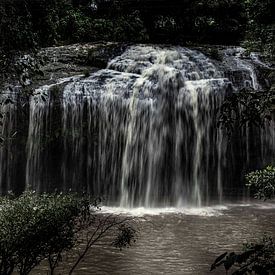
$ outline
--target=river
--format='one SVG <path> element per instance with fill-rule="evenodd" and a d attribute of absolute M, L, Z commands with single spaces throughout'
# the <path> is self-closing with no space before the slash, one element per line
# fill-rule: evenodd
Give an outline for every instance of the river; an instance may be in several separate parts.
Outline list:
<path fill-rule="evenodd" d="M 242 252 L 242 243 L 257 241 L 266 234 L 275 237 L 275 204 L 254 201 L 238 204 L 229 204 L 218 206 L 198 208 L 171 209 L 147 209 L 141 208 L 133 210 L 129 210 L 114 208 L 103 208 L 102 210 L 105 214 L 124 215 L 136 217 L 139 231 L 136 243 L 129 248 L 120 250 L 111 246 L 112 236 L 108 236 L 91 249 L 84 262 L 80 264 L 75 273 L 81 275 L 91 274 L 102 275 L 142 275 L 153 274 L 196 275 L 220 275 L 225 274 L 223 267 L 210 272 L 210 266 L 218 256 L 224 252 Z M 67 274 L 67 268 L 71 263 L 69 258 L 62 263 L 56 274 Z M 47 267 L 43 265 L 32 274 L 46 274 Z"/>

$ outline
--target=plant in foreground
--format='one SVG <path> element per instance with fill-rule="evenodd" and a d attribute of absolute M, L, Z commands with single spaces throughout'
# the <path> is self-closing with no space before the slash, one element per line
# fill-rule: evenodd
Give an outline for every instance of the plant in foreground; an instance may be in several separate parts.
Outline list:
<path fill-rule="evenodd" d="M 67 195 L 59 194 L 46 194 L 38 195 L 32 192 L 27 192 L 17 198 L 12 196 L 0 197 L 0 274 L 8 275 L 17 272 L 22 275 L 28 274 L 43 261 L 47 260 L 49 266 L 50 274 L 54 274 L 54 271 L 61 261 L 64 254 L 71 253 L 73 254 L 75 262 L 69 269 L 69 275 L 74 271 L 84 258 L 90 249 L 95 244 L 111 231 L 115 240 L 120 237 L 121 242 L 114 242 L 119 247 L 124 247 L 131 244 L 135 237 L 136 230 L 131 229 L 132 235 L 129 235 L 127 230 L 122 234 L 121 227 L 131 228 L 130 218 L 120 217 L 121 216 L 99 214 L 98 201 L 94 201 L 87 197 L 81 197 L 71 194 Z M 79 244 L 83 250 L 79 250 L 79 254 L 76 256 L 74 248 Z"/>
<path fill-rule="evenodd" d="M 215 269 L 220 266 L 224 266 L 226 273 L 230 270 L 233 269 L 232 275 L 256 274 L 263 275 L 274 274 L 275 270 L 275 244 L 270 236 L 264 236 L 264 238 L 257 243 L 248 243 L 244 244 L 243 251 L 242 253 L 237 253 L 233 252 L 229 253 L 224 253 L 217 258 L 214 262 L 211 267 L 211 271 Z"/>
<path fill-rule="evenodd" d="M 267 166 L 266 168 L 252 172 L 246 175 L 247 186 L 248 186 L 254 195 L 255 198 L 260 199 L 265 199 L 263 200 L 272 199 L 275 195 L 275 167 L 271 166 Z"/>
<path fill-rule="evenodd" d="M 260 275 L 264 275 L 275 274 L 275 244 L 272 238 L 265 235 L 262 240 L 257 243 L 248 243 L 244 244 L 243 252 L 238 254 L 234 252 L 229 253 L 225 252 L 217 258 L 211 266 L 211 271 L 217 268 L 217 267 L 224 266 L 226 273 L 227 274 L 230 269 L 233 269 L 232 275 L 256 274 Z M 275 194 L 275 167 L 269 166 L 264 169 L 252 172 L 246 175 L 247 186 L 251 189 L 255 197 L 259 199 L 272 199 Z"/>

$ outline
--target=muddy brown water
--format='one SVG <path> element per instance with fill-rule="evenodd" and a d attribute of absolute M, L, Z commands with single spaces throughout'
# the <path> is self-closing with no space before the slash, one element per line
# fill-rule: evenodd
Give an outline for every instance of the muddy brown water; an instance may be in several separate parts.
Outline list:
<path fill-rule="evenodd" d="M 139 235 L 136 244 L 129 248 L 121 251 L 110 246 L 112 236 L 109 236 L 92 249 L 75 273 L 80 275 L 91 274 L 101 275 L 105 274 L 120 275 L 174 274 L 179 275 L 213 275 L 226 274 L 222 268 L 211 272 L 209 270 L 211 264 L 217 256 L 226 251 L 241 251 L 243 242 L 254 241 L 266 234 L 275 237 L 275 203 L 256 203 L 228 205 L 202 208 L 168 209 L 137 209 L 130 211 L 113 208 L 102 208 L 102 215 L 110 212 L 115 214 L 136 216 L 139 220 Z M 68 274 L 68 268 L 71 263 L 67 258 L 59 267 L 56 274 Z M 44 263 L 32 274 L 47 274 L 47 267 Z"/>

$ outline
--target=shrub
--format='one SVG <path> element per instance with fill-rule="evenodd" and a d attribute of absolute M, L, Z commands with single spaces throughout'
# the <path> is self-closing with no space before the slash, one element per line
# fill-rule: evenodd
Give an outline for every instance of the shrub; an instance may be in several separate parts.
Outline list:
<path fill-rule="evenodd" d="M 44 259 L 69 249 L 73 246 L 75 237 L 74 232 L 74 223 L 82 208 L 81 202 L 73 196 L 57 195 L 45 195 L 37 196 L 33 193 L 25 193 L 17 199 L 5 198 L 1 198 L 0 207 L 0 222 L 1 226 L 0 231 L 0 260 L 1 274 L 11 274 L 15 269 L 21 274 L 27 274 Z"/>
<path fill-rule="evenodd" d="M 118 41 L 142 42 L 144 42 L 149 41 L 149 37 L 143 21 L 141 18 L 140 13 L 139 11 L 134 11 L 126 15 L 122 15 L 117 18 L 114 22 L 114 27 L 113 40 Z"/>
<path fill-rule="evenodd" d="M 272 0 L 264 0 L 266 1 L 258 0 L 246 0 L 245 3 L 246 7 L 246 11 L 248 20 L 246 28 L 246 38 L 244 44 L 245 47 L 252 51 L 264 51 L 265 53 L 274 57 L 275 55 L 275 27 L 274 16 L 275 2 Z"/>
<path fill-rule="evenodd" d="M 94 10 L 91 7 L 91 1 L 81 0 L 41 0 L 37 1 L 23 0 L 5 0 L 0 2 L 0 48 L 7 50 L 25 50 L 39 46 L 47 46 L 60 43 L 71 43 L 104 40 L 139 42 L 153 41 L 164 42 L 190 42 L 201 43 L 238 44 L 246 37 L 245 45 L 252 50 L 264 50 L 269 53 L 274 53 L 274 23 L 272 11 L 275 9 L 273 0 L 245 0 L 241 1 L 235 0 L 196 0 L 189 3 L 180 3 L 172 5 L 167 1 L 157 7 L 147 6 L 146 1 L 142 5 L 138 3 L 122 3 L 118 1 L 98 1 L 98 9 Z"/>
<path fill-rule="evenodd" d="M 242 253 L 237 253 L 233 252 L 229 253 L 224 253 L 217 258 L 214 262 L 211 267 L 211 271 L 218 267 L 223 265 L 227 273 L 231 268 L 236 270 L 231 274 L 234 275 L 254 274 L 263 275 L 274 274 L 275 268 L 275 245 L 271 237 L 264 236 L 263 239 L 256 243 L 248 243 L 244 244 L 243 251 Z"/>
<path fill-rule="evenodd" d="M 69 269 L 69 275 L 73 272 L 84 258 L 91 247 L 107 234 L 111 230 L 113 230 L 112 234 L 115 238 L 114 245 L 120 248 L 127 247 L 131 244 L 135 237 L 135 231 L 127 222 L 131 219 L 118 217 L 111 215 L 105 216 L 95 214 L 99 210 L 97 201 L 93 202 L 89 197 L 78 197 L 77 195 L 47 194 L 37 195 L 33 192 L 27 192 L 16 199 L 12 196 L 0 197 L 0 274 L 10 275 L 15 271 L 22 275 L 26 275 L 44 260 L 48 260 L 51 275 L 60 262 L 64 253 L 75 252 L 75 250 L 71 250 L 77 243 L 81 243 L 79 254 L 74 256 L 75 262 Z"/>
<path fill-rule="evenodd" d="M 234 129 L 243 129 L 247 126 L 255 126 L 259 128 L 264 126 L 266 122 L 271 120 L 272 118 L 270 114 L 272 105 L 272 92 L 257 92 L 252 89 L 248 88 L 243 88 L 240 92 L 236 93 L 232 93 L 231 95 L 226 97 L 219 111 L 218 116 L 218 126 L 223 128 L 230 136 L 234 131 Z"/>
<path fill-rule="evenodd" d="M 25 1 L 16 1 L 16 5 L 13 0 L 6 0 L 0 2 L 0 48 L 7 50 L 11 50 L 26 49 L 34 47 L 36 44 L 36 37 L 32 30 L 33 25 L 31 19 L 31 14 L 26 5 Z"/>
<path fill-rule="evenodd" d="M 225 269 L 227 274 L 231 268 L 235 270 L 231 275 L 241 275 L 250 274 L 263 275 L 274 274 L 275 270 L 275 244 L 272 238 L 265 235 L 262 239 L 256 243 L 245 243 L 243 247 L 243 253 L 238 253 L 232 252 L 230 253 L 226 252 L 219 256 L 214 262 L 211 266 L 210 272 L 223 265 Z M 269 166 L 265 168 L 265 169 L 249 173 L 250 174 L 246 175 L 247 185 L 253 191 L 255 198 L 262 199 L 272 199 L 275 194 L 275 167 Z"/>
<path fill-rule="evenodd" d="M 251 190 L 256 198 L 265 200 L 268 199 L 272 199 L 275 195 L 275 167 L 271 166 L 267 166 L 265 169 L 252 172 L 247 175 L 246 176 L 247 185 Z"/>

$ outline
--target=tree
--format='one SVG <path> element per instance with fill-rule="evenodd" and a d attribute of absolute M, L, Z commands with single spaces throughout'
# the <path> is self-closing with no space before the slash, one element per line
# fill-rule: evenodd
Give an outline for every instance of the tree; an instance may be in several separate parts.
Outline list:
<path fill-rule="evenodd" d="M 246 175 L 247 186 L 248 186 L 255 198 L 260 199 L 265 199 L 263 200 L 271 199 L 275 197 L 275 167 L 271 166 L 268 166 L 262 170 L 255 171 L 250 173 Z"/>
<path fill-rule="evenodd" d="M 80 242 L 84 245 L 85 249 L 76 257 L 76 261 L 71 268 L 70 275 L 86 255 L 90 248 L 106 234 L 112 230 L 114 235 L 114 244 L 118 247 L 123 247 L 131 244 L 135 237 L 135 229 L 131 227 L 129 218 L 122 218 L 118 216 L 110 215 L 106 217 L 97 213 L 99 210 L 98 201 L 93 201 L 88 197 L 78 197 L 77 195 L 47 194 L 38 195 L 32 192 L 27 192 L 17 198 L 10 196 L 0 198 L 0 274 L 8 275 L 16 271 L 21 275 L 26 275 L 44 260 L 48 260 L 50 273 L 53 274 L 55 269 L 61 261 L 64 254 L 69 252 L 75 246 Z"/>
<path fill-rule="evenodd" d="M 245 129 L 246 126 L 255 126 L 259 128 L 264 127 L 265 123 L 266 122 L 271 120 L 272 92 L 258 92 L 251 89 L 244 89 L 239 92 L 233 93 L 226 98 L 221 107 L 218 113 L 218 126 L 225 130 L 230 137 L 234 130 L 235 129 Z"/>
<path fill-rule="evenodd" d="M 275 270 L 275 244 L 271 237 L 264 236 L 263 239 L 256 243 L 248 243 L 244 244 L 242 253 L 237 253 L 233 252 L 229 253 L 224 253 L 217 258 L 214 262 L 211 267 L 211 271 L 218 267 L 223 265 L 227 273 L 230 269 L 233 269 L 232 275 L 237 275 L 252 274 L 265 275 L 274 274 Z"/>
<path fill-rule="evenodd" d="M 275 2 L 272 0 L 244 0 L 245 4 L 247 17 L 247 21 L 245 39 L 244 43 L 243 43 L 245 47 L 253 51 L 263 51 L 274 59 L 275 55 L 275 31 L 274 33 L 275 23 L 274 16 Z"/>
<path fill-rule="evenodd" d="M 94 216 L 92 220 L 88 218 L 84 223 L 80 222 L 80 230 L 78 230 L 77 239 L 82 245 L 84 247 L 79 249 L 77 258 L 74 263 L 69 269 L 69 275 L 73 274 L 78 265 L 82 262 L 89 251 L 96 243 L 108 234 L 115 236 L 112 245 L 120 249 L 131 246 L 132 243 L 135 242 L 136 235 L 136 231 L 133 227 L 129 222 L 133 222 L 133 218 L 127 217 L 122 218 L 119 216 L 115 216 L 111 214 L 104 216 Z"/>
<path fill-rule="evenodd" d="M 272 238 L 265 235 L 262 240 L 260 240 L 256 243 L 245 243 L 243 247 L 243 253 L 238 253 L 232 252 L 230 253 L 226 252 L 219 256 L 214 262 L 211 266 L 211 271 L 223 265 L 227 273 L 231 269 L 235 270 L 231 275 L 241 275 L 255 273 L 253 274 L 264 275 L 274 274 L 275 270 L 275 244 Z M 256 198 L 265 200 L 274 198 L 275 194 L 275 167 L 269 166 L 262 170 L 252 172 L 246 175 L 247 186 L 252 190 L 252 192 Z"/>

